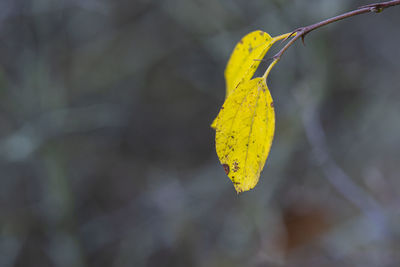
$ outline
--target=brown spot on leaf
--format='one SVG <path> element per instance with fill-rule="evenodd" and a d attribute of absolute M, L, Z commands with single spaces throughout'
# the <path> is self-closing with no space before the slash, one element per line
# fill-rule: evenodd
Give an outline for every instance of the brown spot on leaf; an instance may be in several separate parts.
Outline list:
<path fill-rule="evenodd" d="M 274 108 L 274 102 L 271 102 L 270 106 L 273 108 Z"/>
<path fill-rule="evenodd" d="M 241 41 L 238 43 L 243 44 L 243 40 L 239 40 Z"/>
<path fill-rule="evenodd" d="M 238 165 L 238 162 L 236 161 L 234 161 L 233 166 L 233 172 L 237 172 L 240 168 Z"/>
<path fill-rule="evenodd" d="M 230 171 L 229 166 L 228 164 L 224 164 L 222 165 L 226 174 L 227 175 L 228 175 Z"/>

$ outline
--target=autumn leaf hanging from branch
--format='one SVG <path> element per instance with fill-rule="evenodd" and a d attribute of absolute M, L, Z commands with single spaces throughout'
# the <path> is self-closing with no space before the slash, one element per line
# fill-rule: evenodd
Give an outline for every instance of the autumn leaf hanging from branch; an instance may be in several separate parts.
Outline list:
<path fill-rule="evenodd" d="M 273 101 L 267 85 L 267 78 L 271 70 L 290 46 L 296 41 L 301 38 L 303 42 L 306 35 L 316 29 L 337 21 L 358 15 L 372 12 L 379 13 L 386 8 L 400 4 L 400 0 L 396 0 L 367 5 L 343 14 L 308 26 L 299 28 L 291 32 L 273 38 L 267 33 L 259 30 L 249 33 L 241 39 L 234 49 L 225 69 L 226 93 L 225 101 L 218 115 L 210 126 L 216 130 L 216 151 L 225 172 L 232 181 L 237 193 L 247 191 L 254 188 L 258 182 L 260 175 L 268 156 L 274 136 L 275 126 L 275 115 Z M 262 77 L 252 78 L 263 58 L 272 45 L 281 40 L 289 42 L 273 57 L 273 60 Z"/>

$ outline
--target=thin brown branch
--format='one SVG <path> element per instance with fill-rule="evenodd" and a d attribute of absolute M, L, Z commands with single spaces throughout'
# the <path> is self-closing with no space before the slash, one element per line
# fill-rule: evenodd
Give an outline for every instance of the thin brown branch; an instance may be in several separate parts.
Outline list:
<path fill-rule="evenodd" d="M 380 13 L 385 9 L 393 6 L 400 5 L 400 0 L 395 0 L 391 1 L 384 2 L 371 4 L 364 6 L 360 7 L 357 9 L 322 21 L 314 24 L 296 29 L 292 33 L 297 35 L 291 39 L 273 58 L 278 61 L 279 61 L 282 56 L 289 47 L 300 38 L 301 38 L 304 43 L 304 37 L 309 33 L 314 30 L 332 23 L 341 20 L 352 17 L 358 15 L 372 12 L 376 13 Z"/>

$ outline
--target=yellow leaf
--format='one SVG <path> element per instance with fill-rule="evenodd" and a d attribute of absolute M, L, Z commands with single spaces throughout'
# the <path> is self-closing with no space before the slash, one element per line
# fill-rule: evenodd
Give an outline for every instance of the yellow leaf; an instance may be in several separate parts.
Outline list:
<path fill-rule="evenodd" d="M 254 188 L 258 182 L 261 173 L 269 153 L 275 131 L 275 116 L 272 98 L 266 83 L 267 77 L 279 59 L 275 59 L 269 66 L 262 77 L 251 79 L 265 54 L 275 42 L 296 35 L 296 33 L 288 33 L 272 38 L 266 32 L 256 31 L 245 36 L 237 45 L 233 51 L 225 71 L 226 86 L 226 99 L 217 117 L 211 125 L 216 131 L 216 148 L 217 154 L 226 173 L 232 181 L 237 192 L 240 193 Z"/>
<path fill-rule="evenodd" d="M 250 80 L 253 76 L 265 55 L 273 44 L 278 41 L 286 38 L 290 36 L 295 36 L 297 33 L 288 33 L 278 36 L 272 38 L 269 34 L 263 31 L 259 30 L 250 33 L 243 37 L 237 44 L 232 53 L 225 69 L 226 91 L 226 97 L 228 97 L 230 93 L 234 91 L 238 84 L 243 80 Z"/>
<path fill-rule="evenodd" d="M 268 33 L 258 30 L 250 33 L 243 37 L 237 44 L 232 53 L 228 62 L 225 70 L 226 90 L 226 97 L 228 97 L 231 92 L 233 92 L 237 85 L 243 80 L 250 80 L 253 76 L 257 68 L 260 64 L 262 60 L 266 53 L 272 45 L 274 40 Z"/>
<path fill-rule="evenodd" d="M 258 181 L 259 177 L 267 158 L 273 138 L 275 125 L 275 117 L 272 98 L 266 84 L 265 76 L 239 83 L 236 89 L 227 98 L 216 119 L 216 151 L 222 165 L 226 173 L 232 181 L 237 192 L 240 193 L 254 188 Z"/>

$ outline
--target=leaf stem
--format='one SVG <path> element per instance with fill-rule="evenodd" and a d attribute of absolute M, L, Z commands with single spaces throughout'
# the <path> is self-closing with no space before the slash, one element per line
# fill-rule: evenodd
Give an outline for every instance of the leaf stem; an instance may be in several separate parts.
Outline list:
<path fill-rule="evenodd" d="M 393 0 L 384 2 L 371 4 L 364 6 L 358 8 L 354 10 L 322 21 L 308 26 L 298 28 L 291 33 L 291 36 L 295 35 L 274 57 L 274 62 L 279 61 L 282 56 L 290 46 L 300 38 L 301 38 L 304 44 L 304 37 L 309 33 L 314 30 L 332 23 L 341 20 L 358 15 L 372 12 L 376 13 L 380 13 L 385 9 L 393 6 L 400 5 L 400 0 Z"/>
<path fill-rule="evenodd" d="M 262 77 L 265 81 L 266 84 L 267 82 L 266 80 L 271 70 L 279 60 L 275 59 L 274 59 L 268 67 L 263 76 Z"/>

